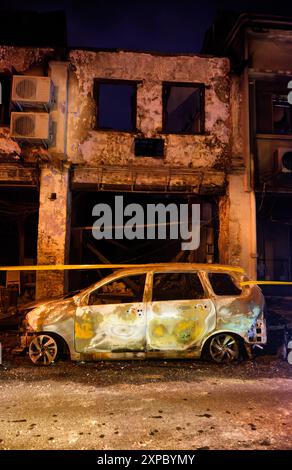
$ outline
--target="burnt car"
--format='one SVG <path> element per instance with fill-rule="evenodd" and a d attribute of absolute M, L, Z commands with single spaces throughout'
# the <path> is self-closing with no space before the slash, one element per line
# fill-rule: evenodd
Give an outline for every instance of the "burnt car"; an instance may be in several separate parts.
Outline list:
<path fill-rule="evenodd" d="M 266 330 L 264 316 L 264 298 L 259 287 L 255 285 L 241 285 L 247 278 L 243 269 L 229 266 L 205 264 L 178 264 L 166 263 L 119 270 L 73 296 L 40 304 L 26 315 L 22 343 L 29 348 L 29 356 L 34 364 L 50 365 L 62 352 L 67 351 L 72 361 L 119 359 L 170 358 L 198 358 L 205 354 L 216 363 L 224 363 L 236 360 L 244 350 L 251 352 L 252 346 L 266 344 Z"/>

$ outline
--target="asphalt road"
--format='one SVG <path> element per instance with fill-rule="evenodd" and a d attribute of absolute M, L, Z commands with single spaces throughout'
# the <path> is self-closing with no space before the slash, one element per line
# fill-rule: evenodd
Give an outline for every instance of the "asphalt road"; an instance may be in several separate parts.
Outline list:
<path fill-rule="evenodd" d="M 220 449 L 292 449 L 292 365 L 272 357 L 259 357 L 255 360 L 227 366 L 220 366 L 198 361 L 159 361 L 75 364 L 68 362 L 59 362 L 47 368 L 31 365 L 27 357 L 13 357 L 4 349 L 4 366 L 0 367 L 0 449 Z"/>

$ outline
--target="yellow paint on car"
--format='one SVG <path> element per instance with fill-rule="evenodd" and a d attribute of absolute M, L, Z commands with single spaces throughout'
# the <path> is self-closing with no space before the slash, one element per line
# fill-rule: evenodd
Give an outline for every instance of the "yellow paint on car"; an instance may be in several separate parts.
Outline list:
<path fill-rule="evenodd" d="M 92 338 L 93 334 L 93 332 L 92 325 L 88 322 L 84 322 L 80 325 L 77 321 L 75 324 L 75 334 L 77 338 L 82 339 L 88 339 Z"/>
<path fill-rule="evenodd" d="M 165 335 L 167 332 L 167 331 L 164 325 L 160 324 L 156 326 L 155 326 L 153 330 L 153 335 L 157 337 L 161 337 Z"/>

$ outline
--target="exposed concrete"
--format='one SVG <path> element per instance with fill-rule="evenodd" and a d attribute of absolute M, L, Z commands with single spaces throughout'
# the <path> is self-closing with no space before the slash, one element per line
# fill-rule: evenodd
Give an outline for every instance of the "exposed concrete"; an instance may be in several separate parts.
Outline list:
<path fill-rule="evenodd" d="M 231 84 L 230 98 L 231 126 L 231 150 L 232 158 L 231 165 L 232 169 L 236 170 L 240 169 L 243 170 L 244 166 L 244 141 L 246 138 L 244 124 L 244 108 L 243 110 L 244 102 L 242 90 L 243 86 L 242 79 L 236 75 L 232 75 Z M 249 132 L 249 129 L 246 131 Z"/>
<path fill-rule="evenodd" d="M 39 216 L 38 239 L 38 264 L 63 264 L 67 262 L 69 228 L 71 200 L 69 186 L 69 171 L 67 167 L 61 169 L 46 165 L 41 169 L 40 184 L 40 201 Z M 55 271 L 41 272 L 37 272 L 37 281 L 36 298 L 43 298 L 61 294 L 64 292 L 65 284 L 65 276 L 64 271 Z M 52 199 L 52 193 L 56 193 L 56 199 Z"/>
<path fill-rule="evenodd" d="M 219 246 L 220 262 L 233 265 L 239 265 L 244 268 L 251 279 L 256 279 L 256 229 L 255 200 L 254 193 L 245 191 L 244 182 L 242 175 L 233 174 L 235 175 L 228 175 L 228 186 L 227 195 L 220 198 L 219 207 Z"/>
<path fill-rule="evenodd" d="M 10 163 L 1 163 L 0 168 L 0 184 L 13 186 L 16 185 L 38 186 L 38 173 L 36 168 L 28 166 L 24 167 L 20 164 L 12 162 Z"/>
<path fill-rule="evenodd" d="M 50 69 L 50 77 L 54 85 L 54 105 L 50 113 L 54 129 L 54 140 L 50 146 L 50 153 L 55 153 L 63 155 L 65 159 L 66 152 L 67 136 L 67 118 L 68 96 L 68 63 L 62 62 L 51 61 L 49 65 Z"/>
<path fill-rule="evenodd" d="M 181 167 L 162 168 L 125 165 L 117 166 L 84 167 L 80 165 L 72 170 L 72 185 L 76 188 L 85 188 L 88 184 L 99 189 L 106 189 L 113 186 L 118 190 L 127 188 L 135 191 L 141 188 L 161 192 L 174 192 L 185 188 L 185 192 L 205 194 L 224 194 L 226 185 L 226 176 L 224 172 L 212 170 L 207 171 L 201 170 L 182 169 Z"/>
<path fill-rule="evenodd" d="M 45 59 L 49 59 L 54 53 L 54 49 L 48 48 L 35 48 L 4 46 L 0 46 L 0 72 L 9 72 L 13 73 L 15 71 L 18 73 L 25 73 L 30 68 L 34 65 L 42 63 Z"/>
<path fill-rule="evenodd" d="M 19 145 L 14 140 L 10 139 L 9 130 L 8 128 L 0 128 L 0 164 L 1 162 L 1 157 L 10 156 L 19 159 L 19 155 L 21 154 L 21 150 Z"/>

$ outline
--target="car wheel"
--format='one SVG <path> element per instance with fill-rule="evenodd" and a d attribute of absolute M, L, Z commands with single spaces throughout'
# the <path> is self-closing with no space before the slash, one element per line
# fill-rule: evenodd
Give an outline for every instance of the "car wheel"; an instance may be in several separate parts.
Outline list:
<path fill-rule="evenodd" d="M 57 342 L 55 338 L 49 335 L 45 334 L 41 334 L 35 337 L 34 337 L 29 346 L 29 356 L 32 362 L 37 365 L 44 365 L 46 366 L 51 364 L 56 358 L 58 354 L 58 346 Z"/>
<path fill-rule="evenodd" d="M 212 360 L 217 363 L 229 363 L 239 358 L 239 344 L 237 339 L 233 336 L 227 333 L 218 334 L 212 338 L 209 344 L 209 355 Z"/>

